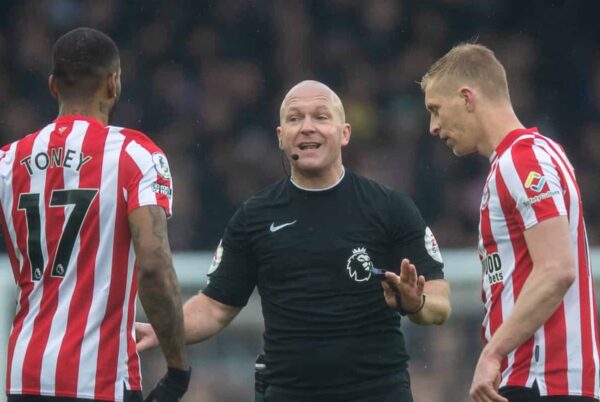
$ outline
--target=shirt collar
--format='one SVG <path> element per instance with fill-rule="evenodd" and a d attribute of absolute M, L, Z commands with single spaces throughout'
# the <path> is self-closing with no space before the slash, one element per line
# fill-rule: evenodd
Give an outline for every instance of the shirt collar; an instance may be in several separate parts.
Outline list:
<path fill-rule="evenodd" d="M 93 118 L 87 116 L 72 114 L 68 115 L 64 115 L 57 117 L 54 121 L 55 124 L 67 124 L 72 122 L 76 120 L 81 120 L 86 121 L 91 124 L 98 125 L 102 127 L 106 127 L 101 122 Z"/>
<path fill-rule="evenodd" d="M 345 169 L 343 165 L 342 166 L 342 171 L 340 176 L 338 180 L 333 184 L 329 186 L 324 188 L 316 189 L 306 188 L 298 184 L 290 177 L 290 182 L 297 188 L 304 191 L 315 192 L 320 192 L 329 190 L 337 186 L 343 179 L 345 175 Z"/>
<path fill-rule="evenodd" d="M 531 134 L 539 132 L 537 127 L 533 127 L 531 128 L 521 128 L 510 131 L 502 140 L 491 155 L 489 158 L 491 164 L 506 151 L 520 136 L 527 134 Z"/>

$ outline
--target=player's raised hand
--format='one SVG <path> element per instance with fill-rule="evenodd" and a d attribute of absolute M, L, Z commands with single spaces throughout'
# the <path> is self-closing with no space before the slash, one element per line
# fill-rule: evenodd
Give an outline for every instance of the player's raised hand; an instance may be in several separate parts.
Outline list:
<path fill-rule="evenodd" d="M 392 308 L 406 314 L 410 314 L 419 311 L 423 304 L 423 294 L 425 283 L 425 277 L 417 275 L 416 267 L 407 259 L 402 259 L 400 270 L 400 276 L 390 271 L 385 271 L 385 278 L 382 282 L 382 286 L 384 290 L 384 296 L 387 304 Z"/>
<path fill-rule="evenodd" d="M 159 344 L 158 339 L 151 325 L 146 323 L 135 322 L 136 340 L 136 348 L 137 352 L 140 352 L 157 347 Z"/>

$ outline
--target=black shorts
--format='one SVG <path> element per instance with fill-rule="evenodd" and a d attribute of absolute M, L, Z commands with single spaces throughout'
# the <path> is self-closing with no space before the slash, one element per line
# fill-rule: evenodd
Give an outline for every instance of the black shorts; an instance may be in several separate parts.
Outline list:
<path fill-rule="evenodd" d="M 106 401 L 96 400 L 79 398 L 65 397 L 46 396 L 32 395 L 7 395 L 7 402 L 108 402 Z M 130 391 L 126 390 L 124 394 L 124 398 L 123 402 L 143 402 L 143 397 L 141 391 Z"/>
<path fill-rule="evenodd" d="M 500 394 L 505 397 L 511 402 L 599 402 L 598 399 L 589 397 L 575 396 L 540 396 L 538 388 L 536 383 L 534 383 L 532 388 L 512 386 L 504 387 L 499 390 Z"/>
<path fill-rule="evenodd" d="M 300 394 L 283 389 L 280 387 L 267 385 L 263 396 L 257 395 L 255 401 L 274 402 L 381 402 L 413 402 L 409 377 L 406 371 L 394 377 L 394 382 L 387 379 L 377 380 L 373 382 L 374 386 L 370 386 L 350 393 L 345 393 L 341 390 L 320 393 Z"/>
<path fill-rule="evenodd" d="M 86 399 L 66 397 L 40 396 L 34 395 L 7 395 L 7 402 L 106 402 L 104 401 Z"/>
<path fill-rule="evenodd" d="M 399 385 L 395 385 L 387 390 L 379 390 L 376 396 L 371 393 L 348 395 L 333 394 L 309 395 L 311 396 L 290 394 L 272 387 L 268 387 L 263 398 L 265 402 L 304 402 L 308 401 L 315 402 L 413 402 L 411 391 Z"/>

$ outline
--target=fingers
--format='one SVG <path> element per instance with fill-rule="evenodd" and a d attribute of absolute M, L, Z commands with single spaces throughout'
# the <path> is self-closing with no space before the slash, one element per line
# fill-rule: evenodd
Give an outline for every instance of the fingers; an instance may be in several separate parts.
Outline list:
<path fill-rule="evenodd" d="M 505 398 L 498 393 L 498 387 L 501 381 L 501 375 L 499 371 L 500 362 L 496 361 L 491 361 L 482 356 L 479 361 L 476 367 L 473 380 L 469 394 L 473 402 L 508 402 L 508 399 Z"/>
<path fill-rule="evenodd" d="M 405 258 L 402 260 L 400 270 L 400 280 L 405 283 L 409 284 L 411 287 L 416 286 L 417 278 L 417 273 L 415 265 L 411 264 L 409 260 Z"/>
<path fill-rule="evenodd" d="M 401 261 L 400 272 L 400 279 L 404 282 L 408 282 L 409 273 L 408 273 L 410 265 L 410 261 L 406 258 Z"/>
<path fill-rule="evenodd" d="M 503 397 L 495 391 L 493 387 L 489 386 L 480 386 L 470 392 L 470 397 L 473 402 L 508 402 L 508 399 Z"/>
<path fill-rule="evenodd" d="M 150 324 L 135 322 L 136 340 L 136 350 L 139 352 L 154 348 L 158 344 L 156 336 L 152 327 Z"/>
<path fill-rule="evenodd" d="M 386 271 L 385 274 L 385 279 L 381 282 L 387 284 L 392 288 L 396 287 L 402 282 L 401 277 L 396 274 L 395 273 L 390 271 Z"/>
<path fill-rule="evenodd" d="M 426 281 L 423 275 L 420 275 L 416 280 L 416 285 L 419 291 L 419 293 L 423 293 Z"/>
<path fill-rule="evenodd" d="M 138 353 L 148 350 L 153 348 L 154 345 L 152 343 L 149 339 L 150 338 L 142 338 L 136 342 L 136 349 Z"/>

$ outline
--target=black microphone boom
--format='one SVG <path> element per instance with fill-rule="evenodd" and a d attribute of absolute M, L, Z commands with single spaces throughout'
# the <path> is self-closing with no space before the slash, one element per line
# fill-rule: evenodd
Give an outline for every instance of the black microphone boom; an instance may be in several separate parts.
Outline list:
<path fill-rule="evenodd" d="M 291 158 L 295 161 L 297 161 L 299 159 L 299 155 L 297 154 L 291 154 Z"/>

